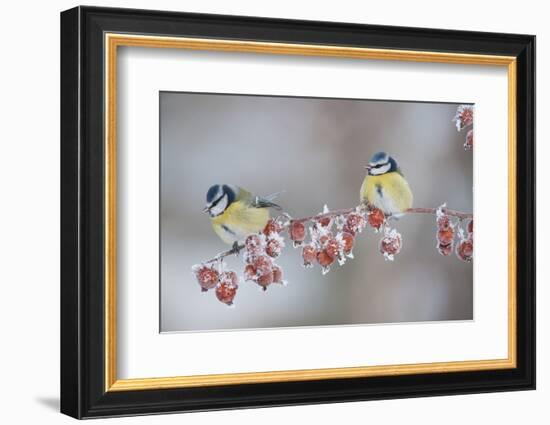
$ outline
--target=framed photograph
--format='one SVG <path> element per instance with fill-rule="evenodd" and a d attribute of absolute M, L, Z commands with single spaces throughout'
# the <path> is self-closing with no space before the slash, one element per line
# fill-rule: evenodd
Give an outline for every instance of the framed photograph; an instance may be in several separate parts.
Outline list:
<path fill-rule="evenodd" d="M 82 418 L 535 389 L 535 36 L 119 9 L 79 7 L 61 13 L 61 190 L 62 194 L 61 365 L 61 412 Z"/>

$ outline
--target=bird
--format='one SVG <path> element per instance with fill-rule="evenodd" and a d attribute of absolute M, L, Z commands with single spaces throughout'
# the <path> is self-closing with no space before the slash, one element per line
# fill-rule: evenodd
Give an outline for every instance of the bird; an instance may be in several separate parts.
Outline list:
<path fill-rule="evenodd" d="M 406 210 L 412 207 L 413 201 L 413 195 L 409 185 L 398 165 L 395 159 L 385 152 L 376 152 L 371 158 L 368 165 L 366 166 L 367 172 L 360 190 L 360 198 L 361 202 L 366 202 L 370 205 L 383 211 L 386 216 L 390 216 L 397 218 Z"/>
<path fill-rule="evenodd" d="M 270 217 L 270 208 L 278 210 L 283 210 L 280 206 L 272 202 L 281 192 L 276 193 L 265 197 L 256 196 L 239 186 L 228 184 L 214 184 L 208 190 L 206 196 L 206 205 L 202 212 L 208 212 L 215 233 L 220 237 L 223 242 L 235 246 L 247 236 L 260 231 L 264 228 Z"/>

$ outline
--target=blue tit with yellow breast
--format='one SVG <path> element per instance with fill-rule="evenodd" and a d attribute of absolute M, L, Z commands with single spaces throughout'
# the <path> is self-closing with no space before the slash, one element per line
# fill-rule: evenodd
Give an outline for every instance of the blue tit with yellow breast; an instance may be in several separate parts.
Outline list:
<path fill-rule="evenodd" d="M 261 231 L 267 223 L 270 217 L 270 208 L 281 210 L 280 206 L 271 201 L 279 194 L 275 194 L 261 198 L 254 195 L 242 188 L 234 185 L 224 184 L 217 184 L 210 187 L 206 195 L 206 205 L 203 211 L 209 213 L 213 228 L 217 235 L 227 244 L 235 244 L 244 239 L 247 235 Z"/>
<path fill-rule="evenodd" d="M 413 195 L 409 185 L 398 165 L 395 159 L 385 152 L 377 152 L 371 158 L 369 163 L 366 167 L 367 173 L 360 190 L 360 198 L 362 202 L 367 202 L 371 205 L 383 211 L 386 215 L 396 217 L 412 206 L 413 200 Z"/>

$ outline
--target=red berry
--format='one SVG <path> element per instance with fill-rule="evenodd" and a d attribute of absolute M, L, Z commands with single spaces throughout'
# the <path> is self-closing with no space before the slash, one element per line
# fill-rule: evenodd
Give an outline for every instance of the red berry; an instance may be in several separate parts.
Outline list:
<path fill-rule="evenodd" d="M 331 265 L 334 261 L 334 257 L 330 256 L 325 250 L 317 252 L 317 260 L 319 264 L 323 267 L 327 267 Z"/>
<path fill-rule="evenodd" d="M 330 225 L 332 221 L 331 217 L 324 217 L 316 220 L 319 225 L 323 227 L 326 227 Z"/>
<path fill-rule="evenodd" d="M 472 105 L 460 105 L 457 109 L 456 115 L 453 120 L 455 123 L 458 131 L 462 130 L 466 126 L 473 124 L 473 118 L 474 110 Z"/>
<path fill-rule="evenodd" d="M 256 270 L 258 275 L 262 276 L 264 275 L 272 272 L 272 262 L 270 258 L 264 255 L 258 257 L 254 260 L 252 264 Z"/>
<path fill-rule="evenodd" d="M 281 253 L 283 247 L 281 241 L 280 241 L 276 239 L 270 239 L 267 241 L 266 248 L 266 252 L 269 256 L 273 258 L 277 258 Z"/>
<path fill-rule="evenodd" d="M 456 255 L 462 260 L 468 262 L 472 261 L 473 257 L 473 243 L 472 239 L 462 240 L 457 246 L 456 249 Z"/>
<path fill-rule="evenodd" d="M 304 245 L 302 252 L 303 262 L 304 266 L 312 266 L 315 261 L 317 257 L 317 251 L 315 247 L 311 245 L 306 245 L 305 247 Z"/>
<path fill-rule="evenodd" d="M 380 229 L 380 227 L 384 224 L 385 220 L 385 214 L 380 209 L 376 208 L 372 209 L 368 212 L 368 222 L 370 226 L 376 229 Z"/>
<path fill-rule="evenodd" d="M 446 245 L 439 243 L 437 247 L 439 253 L 444 256 L 448 256 L 452 253 L 453 249 L 453 244 L 452 242 Z"/>
<path fill-rule="evenodd" d="M 467 226 L 468 233 L 471 234 L 473 233 L 474 227 L 473 228 L 474 224 L 473 220 L 474 219 L 470 220 Z"/>
<path fill-rule="evenodd" d="M 218 300 L 228 305 L 232 305 L 235 296 L 237 291 L 238 286 L 230 284 L 224 283 L 220 283 L 216 288 L 216 295 Z"/>
<path fill-rule="evenodd" d="M 252 234 L 247 237 L 245 241 L 245 246 L 247 254 L 247 258 L 252 260 L 258 255 L 262 254 L 264 247 L 264 242 L 262 238 L 259 234 Z"/>
<path fill-rule="evenodd" d="M 220 277 L 218 272 L 212 266 L 204 265 L 200 265 L 193 268 L 197 280 L 203 291 L 206 291 L 215 287 L 218 282 Z"/>
<path fill-rule="evenodd" d="M 304 241 L 305 240 L 306 232 L 304 224 L 301 222 L 292 221 L 290 224 L 289 231 L 291 240 L 292 240 L 296 243 L 300 243 Z"/>
<path fill-rule="evenodd" d="M 325 249 L 324 250 L 329 256 L 333 258 L 337 258 L 340 252 L 340 245 L 338 241 L 334 238 L 329 238 L 324 245 Z"/>
<path fill-rule="evenodd" d="M 437 238 L 440 244 L 445 245 L 451 244 L 454 239 L 455 233 L 453 226 L 446 227 L 448 228 L 438 230 L 437 234 Z"/>
<path fill-rule="evenodd" d="M 464 147 L 465 150 L 470 150 L 473 148 L 474 138 L 473 129 L 469 130 L 466 136 Z"/>
<path fill-rule="evenodd" d="M 447 229 L 450 225 L 450 220 L 448 215 L 447 215 L 444 214 L 437 217 L 437 224 L 440 230 L 441 229 Z"/>
<path fill-rule="evenodd" d="M 281 267 L 277 265 L 274 265 L 273 268 L 273 282 L 276 283 L 283 283 L 283 275 Z"/>
<path fill-rule="evenodd" d="M 273 219 L 269 219 L 266 225 L 263 230 L 264 235 L 268 236 L 273 233 L 279 234 L 282 230 L 282 227 L 277 221 Z"/>
<path fill-rule="evenodd" d="M 345 233 L 352 234 L 350 235 L 354 236 L 358 233 L 357 232 L 351 229 L 345 224 L 343 225 L 342 231 Z"/>
<path fill-rule="evenodd" d="M 243 275 L 244 275 L 244 279 L 247 281 L 253 281 L 256 279 L 257 273 L 257 272 L 255 268 L 252 264 L 247 264 L 245 267 Z"/>
<path fill-rule="evenodd" d="M 380 240 L 380 252 L 384 255 L 386 259 L 393 260 L 393 256 L 399 253 L 401 249 L 402 245 L 402 241 L 401 236 L 394 228 L 393 230 L 386 232 L 385 236 Z"/>
<path fill-rule="evenodd" d="M 344 253 L 348 254 L 349 253 L 351 252 L 354 245 L 354 237 L 352 234 L 345 232 L 344 231 L 341 235 L 343 243 L 343 247 Z"/>
<path fill-rule="evenodd" d="M 273 283 L 274 273 L 270 271 L 258 277 L 257 282 L 257 284 L 261 286 L 263 288 L 264 292 L 270 284 Z"/>
<path fill-rule="evenodd" d="M 348 214 L 346 220 L 345 227 L 348 229 L 354 234 L 361 232 L 366 225 L 365 217 L 361 214 L 356 212 L 351 212 L 353 213 Z"/>

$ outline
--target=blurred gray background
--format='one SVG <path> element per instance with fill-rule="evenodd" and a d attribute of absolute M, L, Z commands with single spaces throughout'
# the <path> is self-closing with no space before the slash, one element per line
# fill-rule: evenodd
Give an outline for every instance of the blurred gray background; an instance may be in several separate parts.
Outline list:
<path fill-rule="evenodd" d="M 160 92 L 161 201 L 161 332 L 179 331 L 454 320 L 473 319 L 473 266 L 452 257 L 442 257 L 435 248 L 435 218 L 430 215 L 411 214 L 401 218 L 396 226 L 403 236 L 403 249 L 394 262 L 386 262 L 378 250 L 379 235 L 368 228 L 358 238 L 354 250 L 355 258 L 341 267 L 335 266 L 323 277 L 319 268 L 305 269 L 301 266 L 301 251 L 288 245 L 278 262 L 283 267 L 288 286 L 271 285 L 265 293 L 251 282 L 241 283 L 235 301 L 235 308 L 228 308 L 217 300 L 213 290 L 202 294 L 190 268 L 228 248 L 212 230 L 208 216 L 202 212 L 206 191 L 212 184 L 225 183 L 240 185 L 259 195 L 285 190 L 278 202 L 294 217 L 316 214 L 326 203 L 332 210 L 358 205 L 360 187 L 365 174 L 364 166 L 375 151 L 384 150 L 396 158 L 411 186 L 416 207 L 435 207 L 445 202 L 453 209 L 472 211 L 473 154 L 463 150 L 464 132 L 458 133 L 452 120 L 457 104 L 302 98 Z M 240 274 L 244 266 L 241 259 L 229 258 L 228 265 Z"/>

